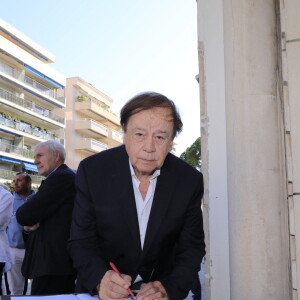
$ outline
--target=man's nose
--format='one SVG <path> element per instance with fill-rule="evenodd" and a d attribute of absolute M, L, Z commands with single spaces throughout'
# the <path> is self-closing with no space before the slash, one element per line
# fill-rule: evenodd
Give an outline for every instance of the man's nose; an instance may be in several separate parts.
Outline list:
<path fill-rule="evenodd" d="M 154 152 L 155 150 L 155 142 L 153 138 L 154 137 L 148 136 L 145 137 L 145 138 L 143 147 L 144 151 L 149 152 Z"/>

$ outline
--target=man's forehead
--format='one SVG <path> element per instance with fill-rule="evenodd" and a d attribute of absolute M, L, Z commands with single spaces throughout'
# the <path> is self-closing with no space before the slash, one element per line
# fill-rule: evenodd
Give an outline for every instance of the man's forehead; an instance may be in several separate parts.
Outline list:
<path fill-rule="evenodd" d="M 23 174 L 17 174 L 19 175 L 15 175 L 14 180 L 17 179 L 25 179 L 25 176 L 27 175 Z"/>
<path fill-rule="evenodd" d="M 141 131 L 145 132 L 148 131 L 148 128 L 140 126 L 136 126 L 131 128 L 130 129 L 130 130 L 135 131 Z M 160 133 L 162 134 L 166 133 L 165 134 L 169 133 L 169 130 L 167 130 L 164 128 L 159 128 L 155 130 L 154 129 L 154 133 Z"/>
<path fill-rule="evenodd" d="M 141 111 L 133 115 L 129 118 L 128 123 L 133 123 L 130 125 L 135 126 L 136 122 L 137 123 L 136 127 L 137 126 L 145 127 L 147 123 L 152 124 L 163 122 L 173 123 L 173 116 L 171 110 L 168 108 L 153 108 L 153 109 Z"/>
<path fill-rule="evenodd" d="M 45 146 L 41 145 L 42 146 L 37 147 L 34 152 L 37 153 L 46 152 L 46 150 L 47 150 Z"/>

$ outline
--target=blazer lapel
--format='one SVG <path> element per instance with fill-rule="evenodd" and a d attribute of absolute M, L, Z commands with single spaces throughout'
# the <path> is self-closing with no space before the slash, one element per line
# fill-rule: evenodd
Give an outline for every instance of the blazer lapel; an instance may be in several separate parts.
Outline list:
<path fill-rule="evenodd" d="M 139 247 L 140 251 L 141 249 L 139 227 L 137 214 L 135 201 L 131 175 L 129 165 L 129 160 L 124 147 L 124 152 L 121 156 L 119 160 L 115 161 L 115 171 L 112 177 L 114 184 L 115 189 L 114 189 L 112 197 L 117 201 L 121 209 L 123 218 L 121 224 L 128 227 L 128 230 L 132 236 L 134 243 L 134 247 Z"/>
<path fill-rule="evenodd" d="M 166 162 L 161 170 L 161 174 L 158 177 L 152 206 L 148 222 L 145 240 L 143 250 L 143 256 L 149 250 L 150 246 L 158 231 L 162 221 L 164 218 L 170 204 L 171 204 L 172 194 L 172 189 L 176 181 L 174 174 L 169 167 Z"/>

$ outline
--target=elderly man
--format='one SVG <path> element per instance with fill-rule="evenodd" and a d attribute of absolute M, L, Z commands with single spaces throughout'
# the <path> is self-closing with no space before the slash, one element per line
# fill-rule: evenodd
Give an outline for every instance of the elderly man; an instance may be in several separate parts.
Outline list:
<path fill-rule="evenodd" d="M 75 201 L 69 248 L 78 272 L 77 292 L 97 293 L 102 300 L 127 298 L 129 290 L 137 290 L 137 299 L 160 299 L 181 300 L 185 298 L 192 286 L 205 251 L 202 215 L 200 205 L 203 192 L 203 179 L 201 173 L 180 159 L 169 153 L 172 147 L 174 137 L 182 128 L 182 122 L 173 102 L 161 94 L 151 92 L 138 95 L 125 104 L 121 112 L 121 123 L 124 133 L 124 145 L 96 154 L 85 159 L 80 164 L 76 178 L 77 195 Z M 110 268 L 111 261 L 123 275 L 121 276 Z"/>
<path fill-rule="evenodd" d="M 75 271 L 72 266 L 72 262 L 67 250 L 67 241 L 69 237 L 72 214 L 74 204 L 75 188 L 74 184 L 75 174 L 64 162 L 66 153 L 64 147 L 60 144 L 54 141 L 48 141 L 36 145 L 34 153 L 34 162 L 37 166 L 39 175 L 46 176 L 37 193 L 30 198 L 25 204 L 18 209 L 16 214 L 18 222 L 23 225 L 25 230 L 30 232 L 28 240 L 26 244 L 25 256 L 22 268 L 23 275 L 27 278 L 33 278 L 31 289 L 31 295 L 45 295 L 70 293 L 74 292 L 75 282 Z"/>
<path fill-rule="evenodd" d="M 21 269 L 24 257 L 25 251 L 25 246 L 23 232 L 23 227 L 17 222 L 16 217 L 16 213 L 17 209 L 27 202 L 30 197 L 36 193 L 31 189 L 32 181 L 30 175 L 20 172 L 15 175 L 13 180 L 14 192 L 13 211 L 11 219 L 9 224 L 7 228 L 7 233 L 12 261 L 12 266 L 9 272 L 7 272 L 7 277 L 11 294 L 12 295 L 23 295 L 24 288 L 25 284 L 25 279 L 21 272 Z"/>

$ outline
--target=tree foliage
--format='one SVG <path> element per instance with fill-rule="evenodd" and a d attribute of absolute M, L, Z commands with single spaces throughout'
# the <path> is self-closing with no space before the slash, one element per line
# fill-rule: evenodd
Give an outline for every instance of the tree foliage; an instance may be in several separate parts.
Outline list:
<path fill-rule="evenodd" d="M 182 159 L 197 169 L 200 170 L 201 166 L 201 139 L 199 136 L 192 145 L 186 149 L 186 151 L 181 154 L 180 157 Z"/>

